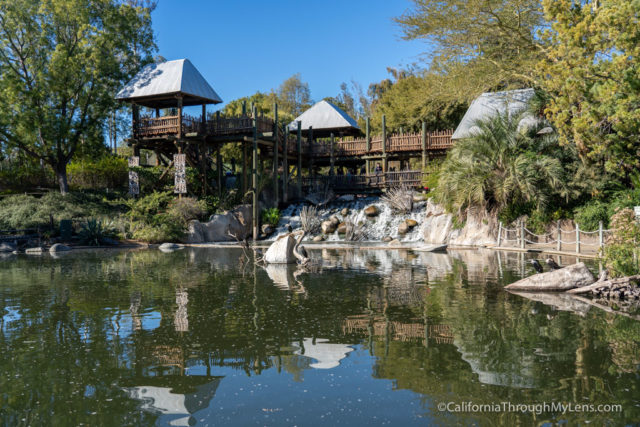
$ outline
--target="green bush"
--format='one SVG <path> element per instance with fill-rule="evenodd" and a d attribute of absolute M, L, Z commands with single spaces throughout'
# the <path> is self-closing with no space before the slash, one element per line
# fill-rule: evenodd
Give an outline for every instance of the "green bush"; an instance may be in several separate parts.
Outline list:
<path fill-rule="evenodd" d="M 53 191 L 47 193 L 40 198 L 28 195 L 19 195 L 7 196 L 0 200 L 0 229 L 22 229 L 49 226 L 53 220 L 54 226 L 62 219 L 72 219 L 93 217 L 105 215 L 114 216 L 123 210 L 123 206 L 115 202 L 109 201 L 103 195 L 88 193 L 70 193 L 64 196 L 57 192 Z"/>
<path fill-rule="evenodd" d="M 270 226 L 276 227 L 278 224 L 280 219 L 281 213 L 279 209 L 274 207 L 275 208 L 270 208 L 263 210 L 262 215 L 262 223 L 272 225 Z"/>
<path fill-rule="evenodd" d="M 41 167 L 40 165 L 34 162 L 28 162 L 21 164 L 3 162 L 0 166 L 0 191 L 23 191 L 32 190 L 36 188 L 55 188 L 57 184 L 52 169 L 48 166 Z"/>
<path fill-rule="evenodd" d="M 602 221 L 605 228 L 608 227 L 609 219 L 609 205 L 599 200 L 593 200 L 583 205 L 578 207 L 574 211 L 574 219 L 583 231 L 593 231 L 598 230 L 600 221 Z"/>
<path fill-rule="evenodd" d="M 611 225 L 612 235 L 608 238 L 604 251 L 604 258 L 606 266 L 612 277 L 625 276 L 639 274 L 640 270 L 638 263 L 638 252 L 640 241 L 640 225 L 636 219 L 633 210 L 627 208 L 617 211 L 611 218 Z"/>
<path fill-rule="evenodd" d="M 78 235 L 82 243 L 92 246 L 98 246 L 104 243 L 107 238 L 113 238 L 114 233 L 107 224 L 103 223 L 102 221 L 94 218 L 86 219 L 86 222 L 82 224 L 81 229 Z"/>
<path fill-rule="evenodd" d="M 109 155 L 96 160 L 89 160 L 85 159 L 78 161 L 73 161 L 68 165 L 67 170 L 70 187 L 76 189 L 110 189 L 125 188 L 128 183 L 128 164 L 125 159 Z"/>
<path fill-rule="evenodd" d="M 167 214 L 172 217 L 177 219 L 184 224 L 188 223 L 188 221 L 196 219 L 202 219 L 207 213 L 206 201 L 198 201 L 196 198 L 184 197 L 183 198 L 175 199 L 169 204 Z"/>

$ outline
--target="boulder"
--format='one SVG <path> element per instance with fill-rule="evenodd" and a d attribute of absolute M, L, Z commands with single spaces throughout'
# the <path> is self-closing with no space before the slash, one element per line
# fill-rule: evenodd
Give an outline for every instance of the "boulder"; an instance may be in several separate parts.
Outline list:
<path fill-rule="evenodd" d="M 0 245 L 0 253 L 11 253 L 17 250 L 17 246 L 13 243 L 5 242 L 1 242 Z"/>
<path fill-rule="evenodd" d="M 416 220 L 409 218 L 404 221 L 407 225 L 409 228 L 413 228 L 418 225 L 418 222 Z"/>
<path fill-rule="evenodd" d="M 398 229 L 397 231 L 399 235 L 403 235 L 407 233 L 409 231 L 409 227 L 406 221 L 404 221 L 399 224 Z"/>
<path fill-rule="evenodd" d="M 44 250 L 43 249 L 42 247 L 34 247 L 30 248 L 27 248 L 25 251 L 26 254 L 42 254 Z"/>
<path fill-rule="evenodd" d="M 270 264 L 286 264 L 295 263 L 296 259 L 293 253 L 293 248 L 295 244 L 295 239 L 292 234 L 286 234 L 277 238 L 273 244 L 268 248 L 264 256 L 265 263 Z"/>
<path fill-rule="evenodd" d="M 364 212 L 367 217 L 375 217 L 379 215 L 379 210 L 376 206 L 372 205 L 367 207 L 364 209 Z"/>
<path fill-rule="evenodd" d="M 192 243 L 217 242 L 243 240 L 251 235 L 252 219 L 252 210 L 250 205 L 241 205 L 233 210 L 211 216 L 208 222 L 202 223 L 196 220 L 190 221 L 188 225 L 188 230 L 186 234 L 185 243 Z"/>
<path fill-rule="evenodd" d="M 401 242 L 397 239 L 392 239 L 388 244 L 388 246 L 396 247 L 401 245 Z"/>
<path fill-rule="evenodd" d="M 346 234 L 347 232 L 347 224 L 343 222 L 338 225 L 337 230 L 339 234 Z"/>
<path fill-rule="evenodd" d="M 311 240 L 314 242 L 320 242 L 324 241 L 324 236 L 322 235 L 318 235 L 316 236 Z"/>
<path fill-rule="evenodd" d="M 521 291 L 564 291 L 589 285 L 595 282 L 595 279 L 585 264 L 581 262 L 560 269 L 534 275 L 520 280 L 505 287 L 506 290 Z"/>
<path fill-rule="evenodd" d="M 327 221 L 323 221 L 321 225 L 321 229 L 323 234 L 330 234 L 334 233 L 336 229 L 338 224 L 334 224 L 332 221 L 328 220 Z"/>
<path fill-rule="evenodd" d="M 383 238 L 382 241 L 383 242 L 387 242 L 387 243 L 392 241 L 394 239 L 392 238 L 393 237 L 387 236 Z"/>
<path fill-rule="evenodd" d="M 266 236 L 268 236 L 272 234 L 275 230 L 270 224 L 263 224 L 261 227 L 262 234 L 263 234 Z"/>
<path fill-rule="evenodd" d="M 345 207 L 346 208 L 343 208 L 340 212 L 340 213 L 343 217 L 348 215 L 349 213 L 349 209 Z"/>
<path fill-rule="evenodd" d="M 48 248 L 50 253 L 62 252 L 71 250 L 71 248 L 70 247 L 63 244 L 57 243 Z"/>
<path fill-rule="evenodd" d="M 341 222 L 336 216 L 332 216 L 329 220 L 333 225 L 337 227 L 340 223 Z"/>
<path fill-rule="evenodd" d="M 172 252 L 183 248 L 185 247 L 181 244 L 173 243 L 164 243 L 159 246 L 159 250 L 163 252 Z"/>

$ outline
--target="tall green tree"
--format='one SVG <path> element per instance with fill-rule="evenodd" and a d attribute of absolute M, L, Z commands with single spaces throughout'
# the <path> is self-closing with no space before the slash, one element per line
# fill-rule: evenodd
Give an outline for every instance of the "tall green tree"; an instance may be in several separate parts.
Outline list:
<path fill-rule="evenodd" d="M 68 189 L 66 167 L 84 138 L 97 134 L 114 104 L 114 95 L 119 87 L 135 73 L 155 49 L 149 8 L 116 0 L 0 0 L 0 94 L 3 100 L 0 106 L 0 143 L 9 147 L 16 147 L 23 152 L 46 163 L 55 171 L 61 193 L 66 193 Z"/>
<path fill-rule="evenodd" d="M 583 160 L 604 166 L 607 171 L 626 174 L 640 167 L 640 26 L 638 22 L 640 15 L 640 0 L 584 0 L 580 2 L 569 0 L 543 0 L 544 12 L 553 26 L 543 34 L 549 46 L 546 56 L 540 64 L 541 85 L 551 96 L 546 112 L 558 131 L 562 142 L 576 145 Z"/>
<path fill-rule="evenodd" d="M 308 83 L 302 81 L 301 74 L 297 73 L 284 81 L 277 90 L 277 95 L 279 104 L 282 110 L 296 117 L 310 107 L 312 102 Z"/>
<path fill-rule="evenodd" d="M 535 66 L 545 49 L 536 36 L 538 30 L 546 25 L 539 0 L 413 0 L 414 7 L 395 20 L 403 29 L 405 39 L 412 40 L 422 39 L 429 43 L 432 71 L 448 74 L 448 89 L 458 94 L 460 101 L 469 101 L 482 92 L 490 90 L 534 85 L 536 81 Z"/>

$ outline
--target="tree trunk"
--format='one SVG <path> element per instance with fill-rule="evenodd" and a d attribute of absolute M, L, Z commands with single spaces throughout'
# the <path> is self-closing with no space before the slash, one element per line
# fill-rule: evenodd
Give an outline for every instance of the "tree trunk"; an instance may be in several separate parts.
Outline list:
<path fill-rule="evenodd" d="M 66 167 L 66 163 L 63 162 L 56 165 L 54 169 L 59 186 L 61 194 L 66 195 L 69 190 L 68 184 Z"/>

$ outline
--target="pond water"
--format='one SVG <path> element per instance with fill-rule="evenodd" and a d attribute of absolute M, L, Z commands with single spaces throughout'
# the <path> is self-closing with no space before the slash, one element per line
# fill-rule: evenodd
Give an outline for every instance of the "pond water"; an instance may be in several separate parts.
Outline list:
<path fill-rule="evenodd" d="M 47 254 L 39 257 L 13 256 L 0 260 L 0 413 L 2 425 L 384 425 L 472 424 L 499 425 L 594 422 L 618 425 L 640 421 L 640 322 L 587 305 L 557 300 L 556 307 L 503 291 L 502 286 L 532 272 L 522 254 L 472 250 L 435 254 L 396 250 L 312 250 L 313 265 L 306 271 L 292 267 L 257 267 L 238 249 L 189 248 L 169 254 L 154 250 L 67 253 L 55 258 Z M 601 411 L 561 411 L 553 402 L 575 405 L 591 404 Z M 621 411 L 600 406 L 621 404 Z M 473 405 L 486 405 L 481 413 Z"/>

